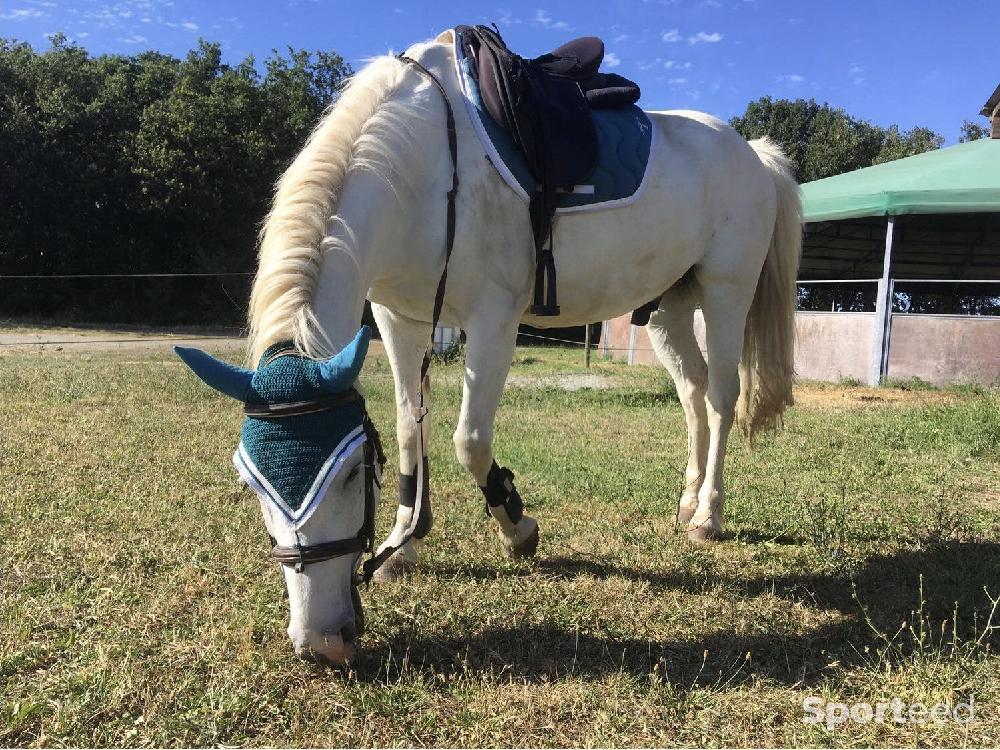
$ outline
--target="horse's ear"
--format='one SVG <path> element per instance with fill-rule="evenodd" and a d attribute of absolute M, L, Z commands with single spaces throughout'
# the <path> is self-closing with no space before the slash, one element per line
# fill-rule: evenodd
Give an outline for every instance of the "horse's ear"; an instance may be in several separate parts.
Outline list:
<path fill-rule="evenodd" d="M 454 44 L 455 40 L 455 34 L 453 29 L 447 29 L 438 34 L 434 41 L 440 44 Z"/>
<path fill-rule="evenodd" d="M 349 389 L 357 379 L 363 365 L 371 336 L 371 330 L 368 325 L 363 325 L 352 341 L 348 344 L 337 354 L 319 365 L 320 376 L 326 388 L 333 393 L 340 393 Z"/>
<path fill-rule="evenodd" d="M 193 348 L 175 346 L 174 351 L 195 374 L 208 385 L 224 394 L 241 401 L 245 401 L 253 376 L 253 372 L 244 368 L 221 361 L 198 349 Z"/>

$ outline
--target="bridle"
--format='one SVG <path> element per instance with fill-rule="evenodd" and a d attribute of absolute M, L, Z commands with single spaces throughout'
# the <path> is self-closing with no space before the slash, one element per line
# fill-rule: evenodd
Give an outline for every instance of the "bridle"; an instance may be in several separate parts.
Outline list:
<path fill-rule="evenodd" d="M 362 415 L 362 428 L 366 438 L 362 445 L 364 473 L 364 519 L 361 527 L 353 537 L 308 545 L 281 546 L 271 537 L 271 558 L 281 564 L 293 567 L 300 574 L 306 565 L 346 556 L 373 553 L 375 538 L 375 517 L 377 509 L 376 487 L 381 491 L 381 476 L 386 460 L 379 433 L 368 414 L 364 399 L 354 388 L 343 393 L 300 402 L 280 403 L 244 404 L 244 412 L 247 417 L 255 419 L 278 419 L 335 410 L 352 403 L 359 404 Z M 367 570 L 369 562 L 374 556 L 364 563 L 360 579 L 367 583 L 377 568 Z M 294 356 L 290 353 L 280 352 L 268 362 L 280 356 Z"/>
<path fill-rule="evenodd" d="M 414 523 L 398 544 L 386 546 L 378 555 L 374 553 L 376 503 L 375 488 L 381 489 L 380 477 L 386 461 L 379 434 L 368 414 L 363 397 L 353 388 L 342 394 L 293 403 L 244 404 L 245 416 L 257 419 L 275 419 L 333 410 L 353 402 L 360 404 L 364 434 L 365 507 L 363 524 L 354 537 L 308 545 L 280 546 L 272 536 L 271 558 L 281 564 L 293 567 L 298 574 L 308 565 L 351 555 L 370 554 L 352 580 L 352 589 L 362 582 L 368 584 L 376 572 L 392 555 L 412 538 L 420 511 L 423 480 L 418 478 L 418 496 L 413 512 Z M 453 250 L 456 224 L 456 199 L 458 191 L 457 138 L 454 114 L 445 89 L 437 77 L 417 61 L 401 54 L 397 58 L 416 69 L 429 78 L 441 95 L 445 107 L 448 142 L 452 165 L 452 185 L 447 194 L 446 250 L 444 267 L 436 290 L 432 315 L 431 342 L 442 310 L 449 262 Z M 424 402 L 423 382 L 430 365 L 429 348 L 421 366 L 418 408 L 416 418 L 418 424 L 427 414 Z M 266 364 L 281 356 L 299 356 L 290 348 L 277 351 L 267 360 Z M 422 427 L 418 427 L 421 456 L 424 452 Z M 418 461 L 418 470 L 423 462 Z"/>

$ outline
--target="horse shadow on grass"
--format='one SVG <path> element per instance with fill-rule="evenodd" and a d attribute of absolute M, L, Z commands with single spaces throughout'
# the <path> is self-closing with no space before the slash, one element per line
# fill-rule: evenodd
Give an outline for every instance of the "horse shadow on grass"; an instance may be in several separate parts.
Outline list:
<path fill-rule="evenodd" d="M 894 634 L 922 608 L 923 617 L 937 627 L 947 621 L 949 634 L 953 623 L 962 639 L 976 639 L 989 619 L 991 603 L 987 593 L 1000 596 L 1000 543 L 935 541 L 922 547 L 869 557 L 853 573 L 835 571 L 781 576 L 737 577 L 708 568 L 695 573 L 646 571 L 595 558 L 559 557 L 538 560 L 532 572 L 569 580 L 586 575 L 598 578 L 620 577 L 645 583 L 653 596 L 670 592 L 709 594 L 721 584 L 730 595 L 747 597 L 776 596 L 814 610 L 819 626 L 737 634 L 722 624 L 710 630 L 661 640 L 617 636 L 599 627 L 569 627 L 562 623 L 516 622 L 467 627 L 468 633 L 442 637 L 440 633 L 410 634 L 366 652 L 358 666 L 359 673 L 382 674 L 405 668 L 425 669 L 434 675 L 475 671 L 498 673 L 531 682 L 547 682 L 576 675 L 594 678 L 615 673 L 666 680 L 680 691 L 711 685 L 737 686 L 762 677 L 788 686 L 814 684 L 833 661 L 849 668 L 873 657 L 864 647 L 883 644 L 877 633 Z M 475 580 L 495 580 L 499 572 L 482 566 L 430 569 L 436 575 L 471 576 Z"/>

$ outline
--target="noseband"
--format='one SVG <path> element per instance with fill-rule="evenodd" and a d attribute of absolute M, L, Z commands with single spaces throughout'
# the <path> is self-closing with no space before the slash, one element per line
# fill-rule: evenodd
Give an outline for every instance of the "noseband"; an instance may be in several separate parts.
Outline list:
<path fill-rule="evenodd" d="M 247 417 L 258 419 L 276 419 L 330 411 L 355 402 L 359 403 L 362 413 L 362 427 L 366 438 L 362 446 L 364 455 L 365 507 L 362 526 L 354 537 L 308 545 L 280 546 L 272 536 L 271 558 L 281 564 L 294 567 L 300 574 L 306 565 L 356 554 L 373 553 L 375 537 L 375 514 L 378 507 L 374 489 L 381 488 L 380 477 L 386 461 L 379 433 L 368 414 L 364 400 L 358 391 L 353 388 L 342 394 L 305 401 L 286 403 L 244 404 L 244 412 Z M 369 570 L 369 564 L 376 559 L 375 555 L 364 563 L 360 578 L 367 583 L 378 567 Z"/>

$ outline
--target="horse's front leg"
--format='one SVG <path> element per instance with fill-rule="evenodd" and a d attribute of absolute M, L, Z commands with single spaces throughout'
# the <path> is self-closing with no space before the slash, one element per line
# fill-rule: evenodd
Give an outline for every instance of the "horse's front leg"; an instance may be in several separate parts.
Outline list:
<path fill-rule="evenodd" d="M 428 375 L 423 384 L 423 409 L 420 408 L 420 372 L 422 360 L 430 339 L 431 326 L 402 316 L 378 304 L 373 304 L 372 308 L 394 376 L 400 473 L 399 478 L 399 502 L 393 531 L 379 549 L 399 544 L 411 525 L 418 491 L 418 477 L 422 474 L 423 493 L 419 517 L 412 538 L 392 555 L 374 576 L 379 582 L 393 580 L 418 564 L 420 550 L 433 522 L 429 490 L 429 468 L 427 456 L 430 434 L 430 384 Z M 418 471 L 418 463 L 422 464 L 422 471 Z"/>
<path fill-rule="evenodd" d="M 498 407 L 515 348 L 519 317 L 513 305 L 508 309 L 504 306 L 497 310 L 488 305 L 481 305 L 465 328 L 467 343 L 463 398 L 459 421 L 453 437 L 458 460 L 471 473 L 485 498 L 488 513 L 498 522 L 501 541 L 509 554 L 514 558 L 534 556 L 538 542 L 538 523 L 523 512 L 523 502 L 514 484 L 512 472 L 498 465 L 494 458 L 492 447 L 495 414 Z"/>

